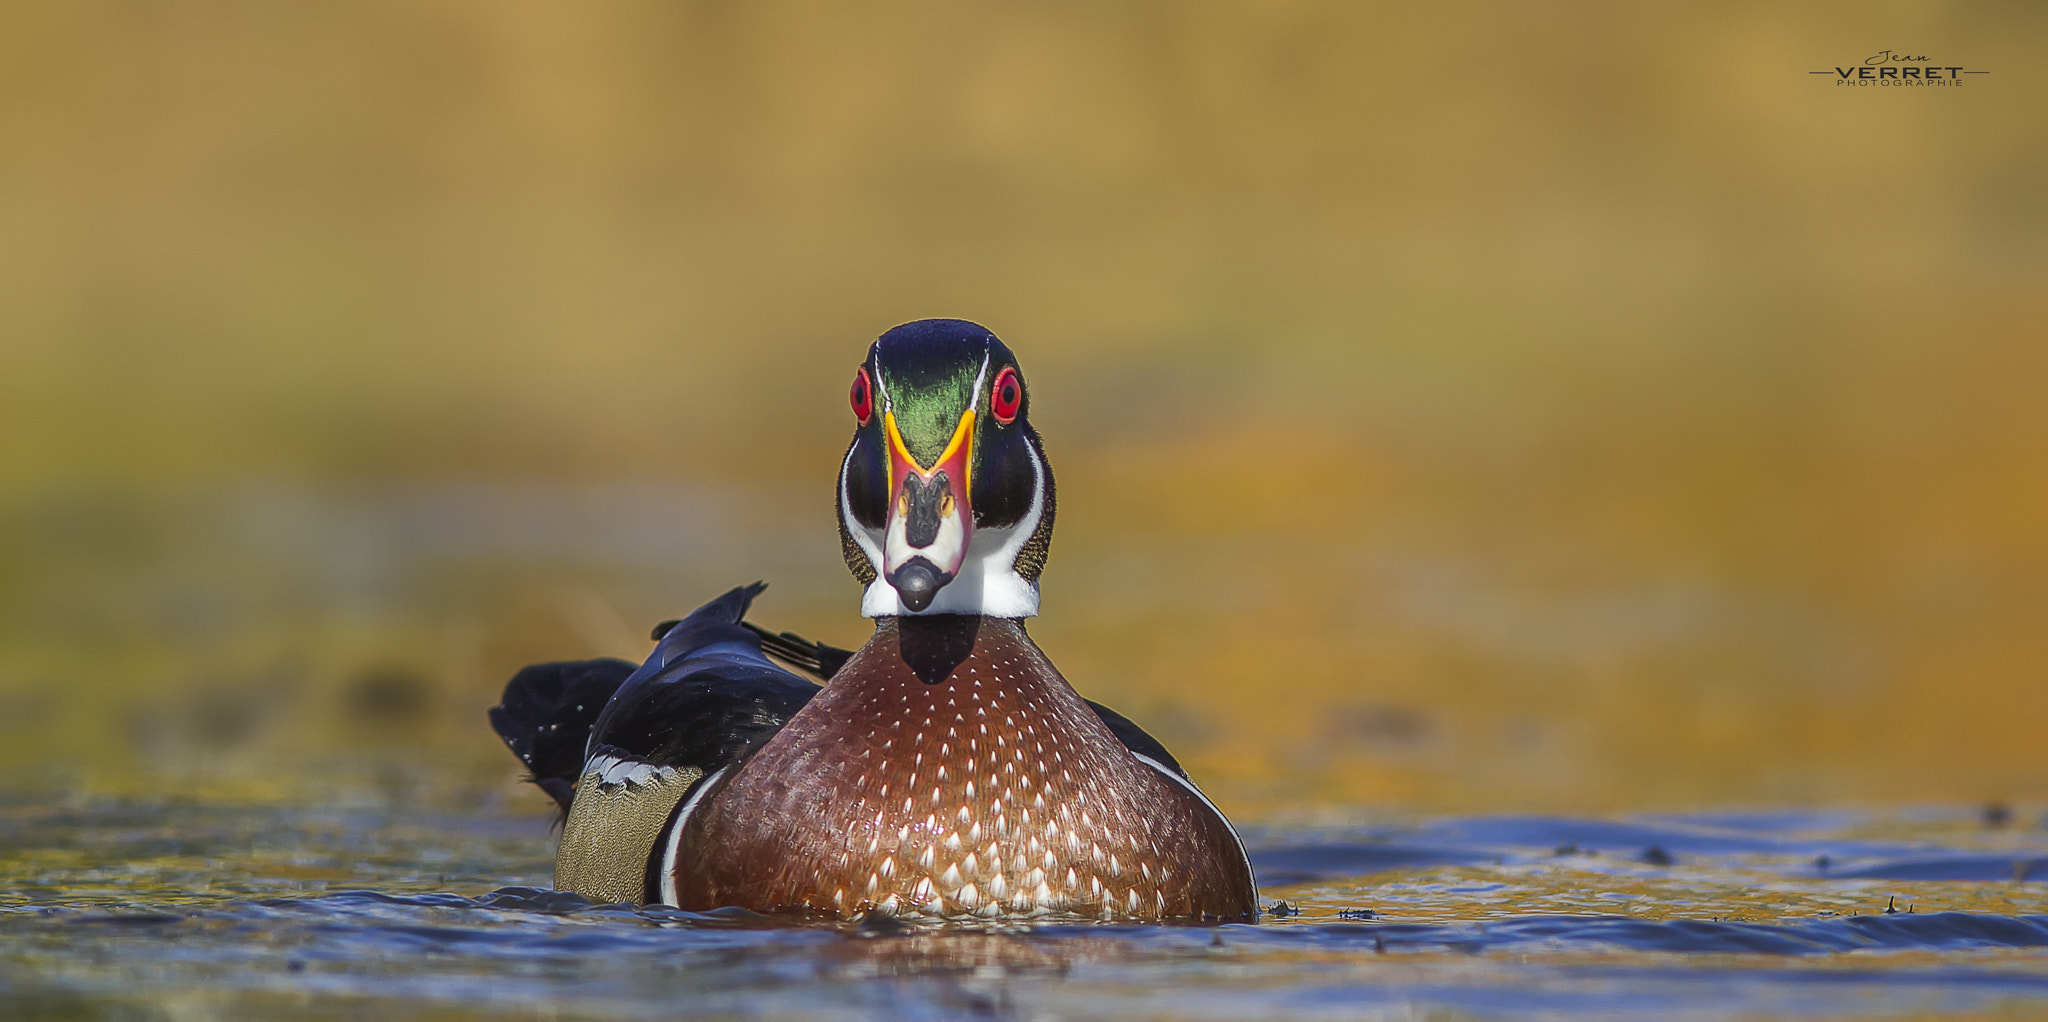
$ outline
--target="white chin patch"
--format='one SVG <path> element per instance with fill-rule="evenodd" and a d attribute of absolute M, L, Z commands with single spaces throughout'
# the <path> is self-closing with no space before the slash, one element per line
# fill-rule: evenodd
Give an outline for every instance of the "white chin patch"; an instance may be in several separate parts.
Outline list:
<path fill-rule="evenodd" d="M 1029 534 L 1022 523 L 1014 529 L 975 529 L 955 577 L 935 594 L 932 604 L 915 613 L 904 606 L 895 588 L 880 574 L 863 595 L 861 614 L 866 617 L 947 614 L 967 614 L 1006 618 L 1036 617 L 1039 604 L 1037 583 L 1026 580 L 1013 569 L 1017 554 Z M 915 552 L 931 558 L 930 548 Z"/>
<path fill-rule="evenodd" d="M 882 573 L 885 577 L 915 557 L 922 556 L 943 571 L 958 573 L 967 553 L 963 547 L 967 532 L 957 507 L 953 513 L 940 519 L 935 538 L 929 545 L 921 548 L 911 546 L 907 539 L 907 526 L 903 517 L 892 515 L 886 530 L 884 546 L 886 570 Z"/>

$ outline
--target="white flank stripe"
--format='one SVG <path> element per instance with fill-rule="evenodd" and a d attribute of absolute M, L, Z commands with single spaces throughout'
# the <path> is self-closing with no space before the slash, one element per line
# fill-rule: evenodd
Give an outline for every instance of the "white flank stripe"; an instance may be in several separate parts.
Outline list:
<path fill-rule="evenodd" d="M 1238 847 L 1248 873 L 1256 875 L 1242 841 L 1229 821 L 1193 783 L 1154 759 L 1139 753 L 1132 752 L 1136 758 L 1195 795 L 1224 825 L 1231 834 Z"/>
<path fill-rule="evenodd" d="M 666 839 L 660 876 L 660 894 L 664 905 L 676 906 L 678 901 L 674 875 L 678 856 L 680 837 L 690 816 L 703 796 L 729 767 L 722 768 L 702 778 L 679 811 Z"/>

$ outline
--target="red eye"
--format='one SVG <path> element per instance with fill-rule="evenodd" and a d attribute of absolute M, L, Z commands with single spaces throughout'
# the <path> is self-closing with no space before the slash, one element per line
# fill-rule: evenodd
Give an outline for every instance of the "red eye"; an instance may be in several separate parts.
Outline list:
<path fill-rule="evenodd" d="M 861 425 L 867 424 L 873 412 L 873 397 L 871 380 L 865 367 L 858 369 L 852 384 L 849 396 L 852 409 Z"/>
<path fill-rule="evenodd" d="M 991 411 L 999 423 L 1008 424 L 1015 420 L 1020 410 L 1022 397 L 1021 383 L 1015 368 L 1005 367 L 998 375 L 992 390 Z"/>

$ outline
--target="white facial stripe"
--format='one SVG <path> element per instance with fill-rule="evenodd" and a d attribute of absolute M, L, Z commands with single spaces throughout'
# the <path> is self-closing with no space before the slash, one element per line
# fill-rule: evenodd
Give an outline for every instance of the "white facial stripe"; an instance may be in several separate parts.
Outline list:
<path fill-rule="evenodd" d="M 985 348 L 984 358 L 971 394 L 969 411 L 978 412 L 978 402 L 984 384 L 986 380 L 992 354 L 992 348 Z"/>
<path fill-rule="evenodd" d="M 666 836 L 659 880 L 661 903 L 675 907 L 678 901 L 675 874 L 681 835 L 690 816 L 704 795 L 729 767 L 722 768 L 700 779 L 687 801 L 683 804 Z"/>
<path fill-rule="evenodd" d="M 879 342 L 874 347 L 871 360 L 875 366 L 872 375 L 874 385 L 881 395 L 882 407 L 885 412 L 893 410 L 893 402 L 886 384 L 879 357 Z"/>

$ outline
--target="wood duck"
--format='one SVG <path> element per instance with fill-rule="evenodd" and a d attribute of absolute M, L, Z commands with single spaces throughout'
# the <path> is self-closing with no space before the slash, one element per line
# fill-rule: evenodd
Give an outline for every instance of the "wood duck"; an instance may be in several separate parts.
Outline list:
<path fill-rule="evenodd" d="M 657 648 L 641 666 L 609 659 L 529 666 L 511 680 L 490 721 L 564 813 L 554 884 L 602 901 L 827 915 L 1002 919 L 1073 916 L 1110 920 L 1228 921 L 1257 919 L 1253 871 L 1235 830 L 1161 744 L 1121 715 L 1077 695 L 1023 628 L 1039 607 L 1038 577 L 1049 552 L 1055 509 L 1053 476 L 1029 417 L 1029 393 L 1011 350 L 973 322 L 928 319 L 893 328 L 872 344 L 850 387 L 855 431 L 839 472 L 836 506 L 845 562 L 864 587 L 861 609 L 876 631 L 853 653 L 747 623 L 760 583 L 735 589 L 656 631 Z M 772 655 L 827 682 L 822 688 L 768 659 Z"/>

